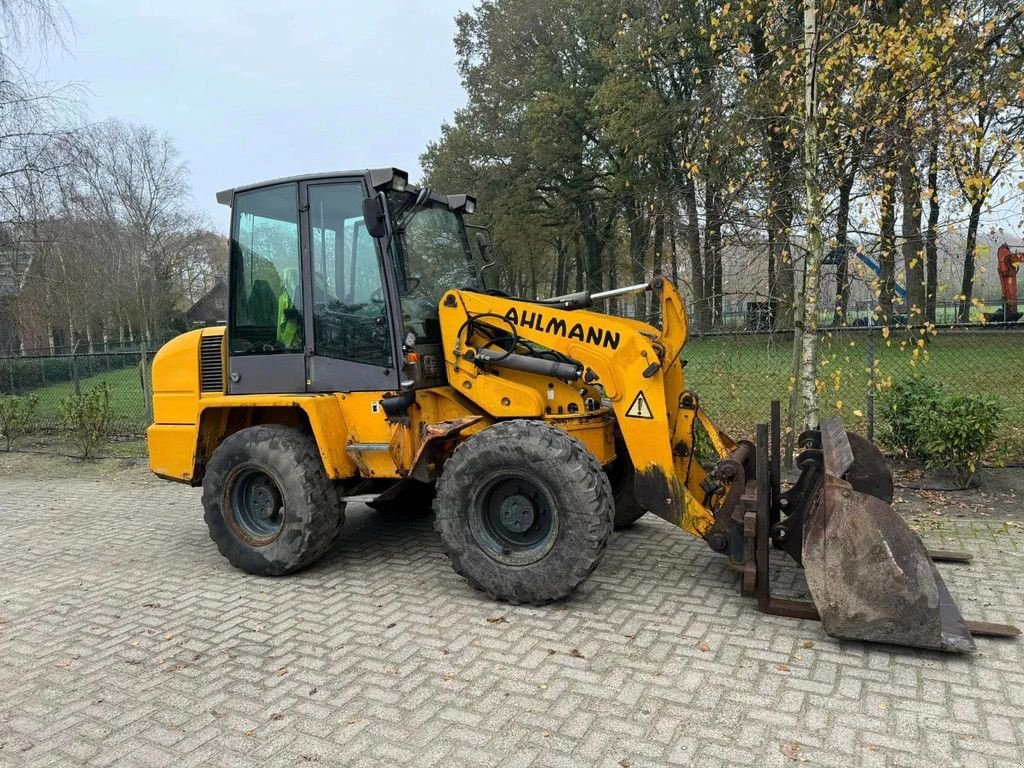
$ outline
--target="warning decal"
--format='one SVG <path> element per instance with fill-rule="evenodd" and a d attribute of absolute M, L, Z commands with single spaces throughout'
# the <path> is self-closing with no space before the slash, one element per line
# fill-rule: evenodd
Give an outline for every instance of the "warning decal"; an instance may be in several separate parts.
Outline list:
<path fill-rule="evenodd" d="M 639 391 L 626 412 L 627 417 L 646 419 L 653 419 L 653 414 L 649 405 L 642 391 Z"/>

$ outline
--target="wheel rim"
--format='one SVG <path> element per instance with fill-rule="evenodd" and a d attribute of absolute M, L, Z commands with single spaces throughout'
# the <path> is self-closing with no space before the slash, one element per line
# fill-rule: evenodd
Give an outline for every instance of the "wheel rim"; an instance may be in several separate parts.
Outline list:
<path fill-rule="evenodd" d="M 558 528 L 555 507 L 547 491 L 531 479 L 523 475 L 504 474 L 486 481 L 475 496 L 470 507 L 470 528 L 477 543 L 485 553 L 499 562 L 515 565 L 526 565 L 541 559 L 553 546 Z"/>
<path fill-rule="evenodd" d="M 238 536 L 255 545 L 265 545 L 277 538 L 284 526 L 284 504 L 281 492 L 274 478 L 260 467 L 243 466 L 237 470 L 228 483 L 226 504 L 224 509 L 226 521 Z"/>

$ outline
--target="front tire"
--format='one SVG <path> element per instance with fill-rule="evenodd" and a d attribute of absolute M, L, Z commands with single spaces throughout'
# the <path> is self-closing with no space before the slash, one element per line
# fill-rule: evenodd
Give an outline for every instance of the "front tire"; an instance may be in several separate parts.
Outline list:
<path fill-rule="evenodd" d="M 211 537 L 221 553 L 237 568 L 251 574 L 266 576 L 281 576 L 311 565 L 330 548 L 344 520 L 344 506 L 326 473 L 313 439 L 290 426 L 268 424 L 243 429 L 227 437 L 215 451 L 206 469 L 203 484 L 204 517 Z"/>
<path fill-rule="evenodd" d="M 494 598 L 511 603 L 545 604 L 568 596 L 588 577 L 599 563 L 612 530 L 614 513 L 610 484 L 599 463 L 579 441 L 560 430 L 538 421 L 517 420 L 492 425 L 461 443 L 446 464 L 437 485 L 435 526 L 454 570 L 475 587 Z"/>

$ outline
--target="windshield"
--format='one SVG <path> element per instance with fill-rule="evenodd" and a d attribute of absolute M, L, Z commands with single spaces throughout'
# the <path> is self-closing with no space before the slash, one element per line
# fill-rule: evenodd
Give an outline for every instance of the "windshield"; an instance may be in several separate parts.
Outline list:
<path fill-rule="evenodd" d="M 390 192 L 387 197 L 393 221 L 396 225 L 402 224 L 392 245 L 392 253 L 399 278 L 399 288 L 407 329 L 413 331 L 419 343 L 440 343 L 440 332 L 437 320 L 439 302 L 444 293 L 451 289 L 476 288 L 479 282 L 460 215 L 449 210 L 445 205 L 432 202 L 409 215 L 408 208 L 416 196 L 411 193 Z"/>

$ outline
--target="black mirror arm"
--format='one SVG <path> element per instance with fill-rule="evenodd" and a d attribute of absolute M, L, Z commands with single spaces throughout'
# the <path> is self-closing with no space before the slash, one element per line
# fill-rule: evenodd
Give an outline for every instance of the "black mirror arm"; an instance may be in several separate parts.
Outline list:
<path fill-rule="evenodd" d="M 495 258 L 488 240 L 482 232 L 477 232 L 476 238 L 480 254 L 485 263 L 478 271 L 478 273 L 482 287 L 486 288 L 486 282 L 484 279 L 484 272 L 492 267 L 496 266 L 497 262 Z"/>

